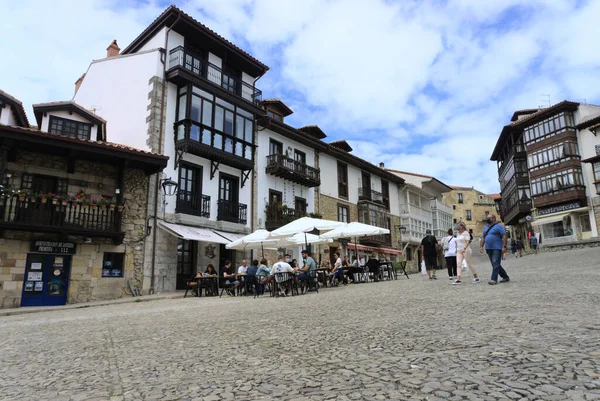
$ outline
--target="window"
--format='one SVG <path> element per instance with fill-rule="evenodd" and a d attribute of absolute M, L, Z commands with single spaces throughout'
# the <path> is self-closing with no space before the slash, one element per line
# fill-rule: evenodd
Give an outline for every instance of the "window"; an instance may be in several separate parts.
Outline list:
<path fill-rule="evenodd" d="M 471 221 L 472 219 L 472 217 L 471 210 L 466 210 L 466 219 L 467 221 Z"/>
<path fill-rule="evenodd" d="M 458 203 L 463 203 L 463 195 L 462 193 L 458 193 L 457 195 L 458 199 Z"/>
<path fill-rule="evenodd" d="M 337 164 L 338 188 L 338 196 L 341 198 L 348 198 L 348 169 L 347 164 L 339 162 Z"/>
<path fill-rule="evenodd" d="M 478 197 L 480 201 L 483 200 L 483 195 L 479 195 Z"/>
<path fill-rule="evenodd" d="M 534 171 L 555 165 L 567 160 L 580 160 L 578 145 L 576 141 L 568 140 L 538 150 L 528 155 L 527 162 L 530 170 Z"/>
<path fill-rule="evenodd" d="M 269 117 L 273 119 L 278 121 L 283 122 L 283 117 L 279 114 L 269 110 L 267 113 Z"/>
<path fill-rule="evenodd" d="M 61 195 L 66 195 L 68 192 L 68 180 L 51 176 L 27 174 L 22 174 L 21 188 L 25 189 L 29 189 L 34 192 L 43 193 L 55 193 Z"/>
<path fill-rule="evenodd" d="M 349 217 L 349 210 L 348 206 L 343 206 L 345 205 L 338 204 L 338 221 L 348 223 L 350 222 Z"/>
<path fill-rule="evenodd" d="M 600 194 L 600 162 L 596 162 L 591 166 L 593 166 L 594 178 L 596 190 L 597 193 Z"/>
<path fill-rule="evenodd" d="M 179 88 L 177 109 L 176 140 L 186 140 L 186 130 L 189 124 L 189 131 L 187 139 L 200 142 L 204 144 L 249 160 L 253 158 L 254 128 L 253 123 L 254 117 L 251 113 L 194 86 Z M 192 120 L 186 123 L 186 119 Z"/>
<path fill-rule="evenodd" d="M 184 280 L 192 275 L 193 269 L 193 253 L 194 247 L 193 245 L 194 241 L 179 239 L 177 247 L 177 275 L 180 279 L 177 281 L 182 281 L 181 278 Z"/>
<path fill-rule="evenodd" d="M 457 223 L 457 219 L 453 219 L 453 223 L 456 224 Z"/>
<path fill-rule="evenodd" d="M 50 116 L 49 125 L 49 132 L 53 134 L 57 134 L 79 139 L 89 140 L 91 136 L 91 132 L 92 124 L 80 122 L 58 117 L 54 116 Z"/>
<path fill-rule="evenodd" d="M 102 268 L 102 277 L 106 278 L 110 277 L 117 278 L 123 278 L 124 257 L 124 253 L 119 253 L 105 252 L 104 254 Z"/>
<path fill-rule="evenodd" d="M 297 197 L 295 199 L 295 211 L 301 213 L 306 214 L 307 210 L 307 204 L 306 199 Z"/>
<path fill-rule="evenodd" d="M 485 218 L 486 220 L 489 216 L 489 211 L 485 211 Z"/>
<path fill-rule="evenodd" d="M 207 206 L 202 196 L 202 167 L 191 165 L 186 163 L 182 163 L 179 172 L 179 182 L 177 196 L 176 211 L 179 213 L 186 213 L 209 217 L 210 210 Z"/>
<path fill-rule="evenodd" d="M 566 170 L 553 173 L 540 177 L 531 180 L 531 194 L 535 197 L 550 195 L 574 190 L 584 185 L 582 173 L 580 168 L 571 168 Z"/>
<path fill-rule="evenodd" d="M 270 139 L 269 148 L 269 155 L 273 155 L 277 154 L 282 155 L 283 153 L 283 147 L 282 143 L 272 139 Z"/>
<path fill-rule="evenodd" d="M 590 219 L 588 214 L 583 214 L 579 216 L 581 229 L 582 232 L 590 232 L 591 230 L 591 226 Z"/>
<path fill-rule="evenodd" d="M 562 133 L 569 129 L 574 131 L 575 129 L 574 117 L 572 112 L 563 112 L 528 127 L 524 131 L 526 144 L 538 142 Z"/>
<path fill-rule="evenodd" d="M 387 181 L 383 180 L 381 181 L 382 189 L 382 193 L 383 203 L 387 210 L 390 210 L 390 201 L 389 188 L 389 184 Z"/>
<path fill-rule="evenodd" d="M 298 150 L 294 150 L 294 157 L 295 161 L 305 164 L 306 164 L 306 154 L 303 152 Z"/>
<path fill-rule="evenodd" d="M 56 193 L 59 195 L 67 195 L 68 191 L 68 180 L 66 179 L 59 179 L 57 180 Z"/>
<path fill-rule="evenodd" d="M 453 205 L 453 210 L 456 210 L 456 205 Z"/>

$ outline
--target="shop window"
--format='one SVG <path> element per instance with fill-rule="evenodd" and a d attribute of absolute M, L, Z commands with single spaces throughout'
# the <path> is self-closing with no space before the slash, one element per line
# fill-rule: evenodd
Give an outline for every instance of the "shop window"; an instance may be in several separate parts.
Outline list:
<path fill-rule="evenodd" d="M 124 269 L 124 253 L 105 252 L 104 255 L 102 269 L 102 277 L 107 277 L 119 278 L 123 277 Z"/>

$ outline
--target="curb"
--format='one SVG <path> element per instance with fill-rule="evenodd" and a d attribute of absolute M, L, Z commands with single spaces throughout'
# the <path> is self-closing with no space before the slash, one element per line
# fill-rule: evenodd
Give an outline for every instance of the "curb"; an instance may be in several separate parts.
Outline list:
<path fill-rule="evenodd" d="M 0 317 L 45 312 L 50 312 L 68 310 L 89 308 L 102 306 L 117 305 L 132 303 L 147 302 L 162 300 L 176 299 L 183 298 L 183 291 L 182 293 L 178 293 L 162 295 L 156 295 L 122 298 L 114 300 L 96 301 L 87 303 L 69 304 L 62 306 L 36 307 L 23 307 L 7 309 L 0 309 Z"/>

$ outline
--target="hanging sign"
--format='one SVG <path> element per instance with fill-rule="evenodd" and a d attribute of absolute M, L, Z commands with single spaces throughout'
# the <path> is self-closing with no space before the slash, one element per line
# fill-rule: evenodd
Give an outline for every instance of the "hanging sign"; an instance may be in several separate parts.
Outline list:
<path fill-rule="evenodd" d="M 76 244 L 71 242 L 49 241 L 40 240 L 32 242 L 31 247 L 32 252 L 48 253 L 55 254 L 66 254 L 68 255 L 76 253 Z"/>
<path fill-rule="evenodd" d="M 576 209 L 581 207 L 581 202 L 579 201 L 574 201 L 574 202 L 563 204 L 562 205 L 554 206 L 543 208 L 539 208 L 537 212 L 539 216 L 560 212 Z"/>

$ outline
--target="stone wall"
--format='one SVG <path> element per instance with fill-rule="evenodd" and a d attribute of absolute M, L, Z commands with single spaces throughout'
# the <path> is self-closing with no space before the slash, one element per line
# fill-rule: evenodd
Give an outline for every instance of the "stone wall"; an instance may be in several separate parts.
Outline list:
<path fill-rule="evenodd" d="M 594 211 L 595 222 L 597 227 L 597 231 L 600 236 L 600 196 L 596 196 L 590 198 Z"/>
<path fill-rule="evenodd" d="M 124 233 L 124 242 L 115 246 L 110 239 L 95 237 L 88 244 L 83 236 L 69 236 L 60 240 L 77 244 L 77 253 L 72 256 L 67 298 L 67 303 L 75 303 L 118 298 L 125 295 L 127 287 L 127 280 L 131 278 L 133 286 L 141 286 L 144 262 L 143 244 L 145 235 L 147 212 L 146 196 L 148 184 L 148 178 L 141 170 L 127 169 L 124 176 L 125 184 L 123 191 L 125 202 L 121 229 Z M 20 189 L 23 175 L 27 173 L 46 175 L 68 180 L 68 193 L 73 195 L 82 190 L 88 199 L 103 197 L 114 200 L 117 186 L 117 166 L 81 160 L 76 160 L 74 173 L 67 173 L 67 159 L 29 152 L 19 152 L 15 162 L 8 163 L 8 171 L 12 174 L 8 184 L 14 189 Z M 4 230 L 0 239 L 0 306 L 5 307 L 20 307 L 27 257 L 33 240 L 59 240 L 58 234 Z M 105 252 L 124 253 L 124 273 L 122 278 L 102 278 L 102 266 Z"/>
<path fill-rule="evenodd" d="M 564 244 L 550 245 L 546 245 L 542 242 L 542 247 L 539 249 L 543 252 L 558 252 L 568 250 L 588 248 L 600 247 L 600 238 L 592 238 L 594 239 L 582 240 L 575 242 Z"/>

